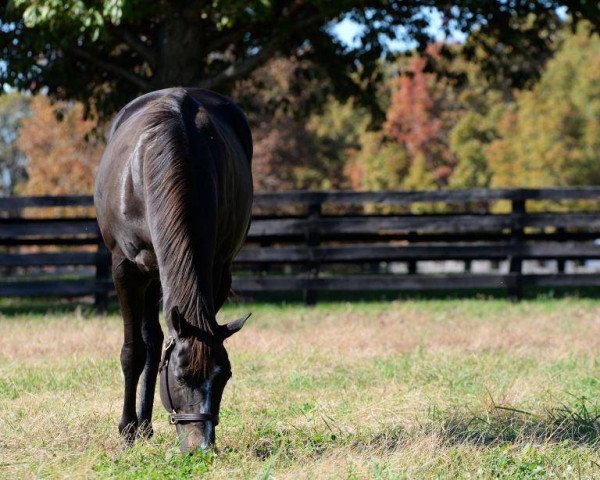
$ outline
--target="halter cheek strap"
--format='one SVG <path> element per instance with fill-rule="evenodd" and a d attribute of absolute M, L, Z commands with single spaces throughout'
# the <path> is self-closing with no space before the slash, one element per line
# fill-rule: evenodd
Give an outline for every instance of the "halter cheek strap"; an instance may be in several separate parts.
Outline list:
<path fill-rule="evenodd" d="M 211 413 L 177 413 L 174 407 L 169 386 L 169 381 L 168 368 L 170 355 L 175 345 L 175 337 L 169 337 L 163 351 L 162 358 L 159 366 L 160 378 L 160 386 L 161 396 L 165 401 L 167 409 L 169 412 L 169 423 L 173 425 L 180 423 L 193 422 L 201 422 L 212 421 L 215 426 L 219 424 L 219 416 Z"/>

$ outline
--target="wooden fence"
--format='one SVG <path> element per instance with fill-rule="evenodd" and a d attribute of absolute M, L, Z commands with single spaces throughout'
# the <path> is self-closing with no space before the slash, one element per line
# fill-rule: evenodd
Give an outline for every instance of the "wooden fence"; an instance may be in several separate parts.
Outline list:
<path fill-rule="evenodd" d="M 413 291 L 455 289 L 504 289 L 512 296 L 519 297 L 523 287 L 600 287 L 600 273 L 581 273 L 565 267 L 567 261 L 584 262 L 600 258 L 600 188 L 566 188 L 403 192 L 297 192 L 257 195 L 247 244 L 235 260 L 234 291 L 252 296 L 258 292 L 303 291 L 307 303 L 315 303 L 319 291 Z M 97 308 L 105 308 L 113 289 L 110 277 L 110 255 L 103 246 L 94 216 L 68 216 L 75 207 L 91 207 L 93 203 L 90 196 L 0 198 L 0 296 L 43 296 L 76 297 L 94 295 Z M 531 273 L 523 269 L 524 261 L 556 261 L 553 272 Z M 446 272 L 443 267 L 423 269 L 425 262 L 461 261 L 464 266 L 460 272 Z M 484 273 L 473 271 L 473 262 L 482 260 L 494 262 Z"/>

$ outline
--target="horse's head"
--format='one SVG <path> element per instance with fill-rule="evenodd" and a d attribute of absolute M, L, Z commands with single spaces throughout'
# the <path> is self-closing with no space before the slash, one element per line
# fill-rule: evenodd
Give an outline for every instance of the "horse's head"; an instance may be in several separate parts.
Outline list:
<path fill-rule="evenodd" d="M 220 404 L 226 383 L 231 377 L 231 366 L 223 341 L 242 328 L 249 315 L 227 324 L 219 326 L 217 331 L 210 334 L 190 325 L 176 312 L 171 316 L 173 331 L 166 344 L 160 368 L 160 393 L 163 404 L 169 412 L 170 423 L 175 425 L 180 441 L 181 451 L 190 451 L 198 449 L 208 449 L 215 442 L 215 428 L 219 421 Z"/>

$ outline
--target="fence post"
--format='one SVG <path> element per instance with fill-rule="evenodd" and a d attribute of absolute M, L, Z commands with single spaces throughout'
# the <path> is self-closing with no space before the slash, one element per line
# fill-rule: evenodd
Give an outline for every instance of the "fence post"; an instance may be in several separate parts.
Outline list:
<path fill-rule="evenodd" d="M 320 201 L 316 203 L 309 203 L 308 208 L 306 242 L 311 259 L 314 259 L 313 248 L 318 246 L 320 243 L 320 236 L 315 224 L 321 216 L 322 210 L 322 205 Z M 308 262 L 306 265 L 307 277 L 309 284 L 312 279 L 316 279 L 319 274 L 319 263 L 313 260 Z M 311 288 L 307 288 L 303 290 L 304 301 L 307 306 L 314 306 L 317 302 L 317 291 Z"/>
<path fill-rule="evenodd" d="M 557 259 L 557 269 L 558 273 L 563 274 L 565 273 L 566 268 L 566 260 L 563 258 L 559 258 L 561 259 Z M 558 241 L 563 242 L 565 238 L 565 232 L 566 234 L 565 228 L 561 227 L 557 228 L 557 237 Z"/>
<path fill-rule="evenodd" d="M 518 251 L 524 240 L 524 230 L 522 224 L 522 217 L 526 212 L 526 202 L 525 198 L 519 197 L 512 200 L 511 236 L 510 244 Z M 522 298 L 522 259 L 519 254 L 513 254 L 509 258 L 509 272 L 514 275 L 514 283 L 510 283 L 508 287 L 508 293 L 510 300 L 517 301 Z"/>
<path fill-rule="evenodd" d="M 416 274 L 418 270 L 417 261 L 415 260 L 409 260 L 407 263 L 408 274 L 412 275 Z M 408 234 L 407 238 L 409 245 L 413 243 L 416 239 L 417 233 L 416 231 L 409 231 Z"/>
<path fill-rule="evenodd" d="M 0 218 L 16 219 L 20 219 L 22 216 L 22 210 L 24 209 L 18 208 L 12 209 L 7 209 L 4 216 L 0 211 Z M 21 253 L 21 248 L 18 246 L 12 246 L 8 245 L 4 247 L 5 253 L 10 254 Z M 12 275 L 17 271 L 17 267 L 6 266 L 2 269 L 4 270 L 4 274 L 8 277 Z"/>
<path fill-rule="evenodd" d="M 464 269 L 465 273 L 472 273 L 472 259 L 468 259 L 464 261 Z"/>
<path fill-rule="evenodd" d="M 259 274 L 262 276 L 268 275 L 270 273 L 271 267 L 271 263 L 267 262 L 263 262 L 265 263 L 260 263 L 258 266 Z M 269 240 L 265 240 L 264 238 L 260 238 L 259 244 L 260 248 L 265 248 L 270 247 L 273 243 Z"/>
<path fill-rule="evenodd" d="M 95 282 L 95 310 L 98 315 L 106 313 L 108 306 L 109 300 L 107 284 L 110 279 L 111 256 L 102 239 L 101 235 L 99 234 L 98 239 L 95 265 L 96 269 Z"/>

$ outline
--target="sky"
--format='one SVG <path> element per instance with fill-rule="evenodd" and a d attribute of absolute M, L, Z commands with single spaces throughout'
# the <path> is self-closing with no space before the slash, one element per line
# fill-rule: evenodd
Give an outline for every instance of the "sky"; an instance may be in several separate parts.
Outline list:
<path fill-rule="evenodd" d="M 364 27 L 360 24 L 348 18 L 346 18 L 331 27 L 331 31 L 345 44 L 350 48 L 360 46 L 360 41 L 359 36 Z M 452 30 L 450 37 L 446 36 L 442 28 L 442 17 L 439 11 L 433 9 L 429 9 L 428 14 L 430 25 L 428 31 L 436 41 L 448 41 L 461 43 L 465 41 L 467 35 L 457 30 Z M 399 40 L 389 40 L 388 45 L 392 51 L 400 52 L 410 50 L 416 48 L 416 43 Z M 401 33 L 403 27 L 399 26 L 397 30 Z"/>
<path fill-rule="evenodd" d="M 437 9 L 426 7 L 424 10 L 429 18 L 430 24 L 428 31 L 436 41 L 445 41 L 457 43 L 462 43 L 467 39 L 467 34 L 458 30 L 452 30 L 450 36 L 446 36 L 442 26 L 442 15 Z M 358 23 L 347 18 L 331 27 L 331 31 L 335 33 L 341 41 L 349 47 L 355 47 L 360 46 L 360 41 L 358 37 L 364 27 Z M 414 49 L 417 46 L 415 42 L 408 42 L 400 40 L 391 40 L 387 43 L 392 51 L 401 52 Z M 563 6 L 556 10 L 557 14 L 564 20 L 568 17 L 568 9 Z M 399 26 L 397 31 L 402 32 L 402 27 Z"/>

